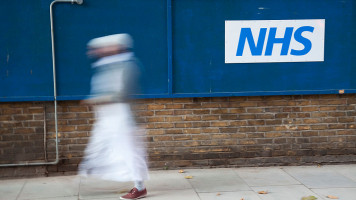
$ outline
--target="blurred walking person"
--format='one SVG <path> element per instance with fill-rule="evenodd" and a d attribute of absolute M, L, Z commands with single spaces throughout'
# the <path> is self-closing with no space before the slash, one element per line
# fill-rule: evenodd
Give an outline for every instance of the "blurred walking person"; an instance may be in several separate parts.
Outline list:
<path fill-rule="evenodd" d="M 93 39 L 88 42 L 88 56 L 98 60 L 92 64 L 94 72 L 91 81 L 91 97 L 83 102 L 93 105 L 96 115 L 96 119 L 88 145 L 86 149 L 84 158 L 79 168 L 79 174 L 84 176 L 89 175 L 103 179 L 122 182 L 133 181 L 135 186 L 129 193 L 119 198 L 121 199 L 135 199 L 144 197 L 148 194 L 143 181 L 148 179 L 148 173 L 146 157 L 146 149 L 143 140 L 145 132 L 137 127 L 131 111 L 130 102 L 130 97 L 135 91 L 137 87 L 138 69 L 138 61 L 135 57 L 132 51 L 133 45 L 133 41 L 130 35 L 126 34 L 116 34 Z"/>

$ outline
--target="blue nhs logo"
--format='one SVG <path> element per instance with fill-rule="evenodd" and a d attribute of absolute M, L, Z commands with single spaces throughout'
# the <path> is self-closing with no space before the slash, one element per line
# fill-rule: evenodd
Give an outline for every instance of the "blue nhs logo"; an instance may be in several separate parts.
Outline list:
<path fill-rule="evenodd" d="M 225 21 L 225 63 L 252 63 L 275 62 L 303 62 L 324 61 L 324 48 L 325 26 L 325 20 L 321 19 L 316 20 L 263 20 L 233 21 Z"/>

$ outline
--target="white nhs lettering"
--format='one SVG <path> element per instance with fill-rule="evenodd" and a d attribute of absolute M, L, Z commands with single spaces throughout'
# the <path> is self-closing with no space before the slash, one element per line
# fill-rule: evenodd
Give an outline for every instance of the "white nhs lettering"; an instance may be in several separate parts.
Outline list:
<path fill-rule="evenodd" d="M 225 63 L 252 63 L 275 62 L 299 62 L 324 61 L 324 48 L 325 26 L 325 19 L 312 19 L 310 20 L 255 20 L 241 21 L 237 20 L 233 21 L 225 21 Z"/>
<path fill-rule="evenodd" d="M 251 52 L 252 56 L 261 56 L 266 36 L 267 28 L 261 28 L 259 34 L 258 40 L 256 45 L 253 38 L 252 33 L 250 28 L 241 28 L 241 32 L 237 49 L 236 56 L 242 56 L 244 49 L 246 41 L 248 42 Z M 280 55 L 287 55 L 289 50 L 293 32 L 294 27 L 288 27 L 285 29 L 285 33 L 283 38 L 276 38 L 276 32 L 278 28 L 274 27 L 270 28 L 265 54 L 265 56 L 271 56 L 272 54 L 274 44 L 281 43 L 282 47 Z M 290 53 L 292 55 L 299 56 L 307 54 L 311 50 L 312 44 L 310 40 L 302 36 L 303 31 L 313 32 L 314 27 L 308 26 L 304 26 L 297 29 L 294 34 L 294 39 L 298 42 L 304 45 L 304 50 L 298 50 L 292 49 Z"/>

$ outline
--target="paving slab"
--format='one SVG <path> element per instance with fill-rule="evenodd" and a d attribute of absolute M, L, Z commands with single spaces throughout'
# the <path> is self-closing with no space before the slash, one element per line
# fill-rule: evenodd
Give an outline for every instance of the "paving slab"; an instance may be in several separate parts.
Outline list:
<path fill-rule="evenodd" d="M 20 179 L 16 180 L 0 180 L 0 200 L 16 200 L 17 197 L 20 193 L 26 181 L 26 179 Z"/>
<path fill-rule="evenodd" d="M 289 185 L 287 186 L 270 186 L 256 187 L 252 187 L 253 190 L 258 193 L 260 191 L 265 191 L 268 193 L 266 194 L 258 194 L 259 197 L 263 200 L 301 200 L 302 197 L 310 196 L 314 196 L 318 198 L 320 200 L 321 198 L 315 193 L 306 187 L 302 185 Z"/>
<path fill-rule="evenodd" d="M 356 182 L 351 179 L 344 176 L 340 174 L 329 168 L 319 167 L 285 167 L 284 170 L 300 182 L 305 185 L 309 188 L 335 188 L 352 187 L 356 187 Z"/>
<path fill-rule="evenodd" d="M 251 190 L 247 184 L 235 173 L 233 169 L 223 169 L 215 169 L 193 170 L 189 170 L 184 174 L 193 176 L 193 179 L 188 179 L 191 184 L 196 191 L 200 193 L 201 192 L 223 192 L 236 191 Z"/>
<path fill-rule="evenodd" d="M 314 192 L 326 200 L 330 200 L 331 199 L 326 197 L 329 195 L 332 195 L 338 197 L 339 199 L 337 200 L 352 200 L 356 199 L 356 188 L 330 188 L 326 189 L 312 189 L 313 193 Z"/>
<path fill-rule="evenodd" d="M 177 190 L 192 189 L 192 186 L 187 179 L 183 178 L 187 175 L 187 171 L 186 173 L 178 173 L 178 170 L 166 170 L 164 171 L 154 171 L 150 172 L 150 178 L 149 180 L 145 182 L 146 187 L 151 191 L 173 190 Z"/>
<path fill-rule="evenodd" d="M 41 198 L 35 200 L 78 200 L 78 197 L 76 196 L 71 196 L 69 197 L 60 197 L 46 198 Z"/>
<path fill-rule="evenodd" d="M 127 193 L 132 187 L 132 183 L 125 183 L 110 181 L 102 180 L 93 178 L 89 178 L 81 177 L 79 191 L 79 199 L 105 199 L 112 198 L 117 199 L 121 196 Z"/>
<path fill-rule="evenodd" d="M 217 192 L 211 193 L 198 193 L 201 200 L 242 200 L 240 199 L 249 200 L 263 200 L 253 191 L 239 191 L 235 192 L 223 192 L 215 193 Z"/>
<path fill-rule="evenodd" d="M 179 170 L 172 170 L 150 171 L 151 180 L 144 182 L 148 190 L 147 200 L 173 200 L 177 199 L 198 200 L 228 200 L 232 199 L 243 200 L 300 200 L 303 196 L 307 196 L 311 195 L 315 196 L 320 200 L 330 200 L 325 196 L 330 195 L 338 196 L 342 200 L 354 200 L 356 196 L 356 165 L 339 165 L 335 166 L 325 166 L 319 167 L 311 166 L 293 167 L 229 168 L 201 169 L 185 169 L 185 173 L 179 173 Z M 133 182 L 121 183 L 77 176 L 59 176 L 61 177 L 31 178 L 4 180 L 0 180 L 0 200 L 105 200 L 116 200 L 130 190 L 133 186 Z M 267 191 L 269 194 L 258 194 L 258 191 Z M 192 176 L 192 179 L 186 179 L 185 176 Z"/>
<path fill-rule="evenodd" d="M 300 184 L 300 182 L 299 182 L 288 174 L 281 168 L 275 167 L 263 167 L 261 168 L 255 167 L 251 168 L 240 168 L 235 170 L 236 173 L 250 186 L 271 186 L 276 185 L 274 186 L 283 185 L 293 185 Z"/>
<path fill-rule="evenodd" d="M 350 179 L 351 179 L 356 182 L 356 165 L 332 165 L 328 166 L 323 166 L 323 168 L 333 170 L 333 171 L 342 175 Z"/>
<path fill-rule="evenodd" d="M 154 190 L 148 193 L 148 196 L 144 199 L 151 200 L 200 200 L 200 199 L 197 193 L 196 193 L 194 189 L 185 189 L 183 190 L 166 190 L 156 191 Z"/>
<path fill-rule="evenodd" d="M 70 197 L 78 195 L 79 187 L 79 179 L 72 176 L 67 177 L 66 176 L 62 177 L 51 177 L 31 179 L 28 179 L 25 184 L 20 195 L 19 194 L 18 200 L 39 199 L 59 197 Z"/>

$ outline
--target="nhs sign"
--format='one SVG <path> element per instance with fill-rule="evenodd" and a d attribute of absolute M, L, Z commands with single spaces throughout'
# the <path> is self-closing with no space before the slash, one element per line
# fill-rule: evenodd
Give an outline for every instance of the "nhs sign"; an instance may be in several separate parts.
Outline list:
<path fill-rule="evenodd" d="M 225 63 L 256 63 L 279 62 L 299 62 L 324 61 L 324 47 L 325 25 L 325 19 L 313 19 L 311 20 L 271 20 L 225 21 Z"/>

